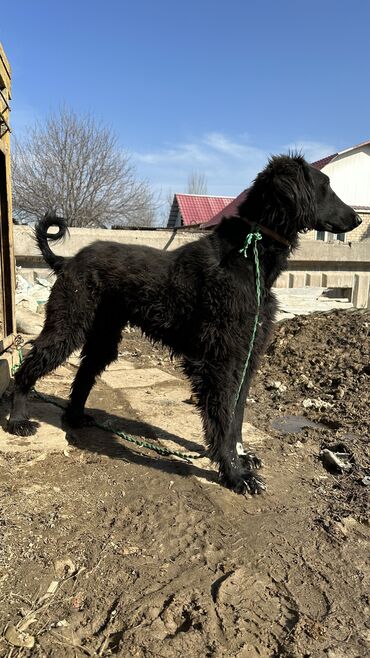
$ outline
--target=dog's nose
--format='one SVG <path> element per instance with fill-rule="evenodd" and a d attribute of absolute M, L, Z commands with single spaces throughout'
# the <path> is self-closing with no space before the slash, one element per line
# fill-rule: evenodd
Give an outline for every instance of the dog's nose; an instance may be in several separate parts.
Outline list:
<path fill-rule="evenodd" d="M 357 214 L 356 213 L 356 217 L 355 219 L 356 223 L 356 227 L 360 225 L 362 222 L 362 221 L 361 217 Z"/>

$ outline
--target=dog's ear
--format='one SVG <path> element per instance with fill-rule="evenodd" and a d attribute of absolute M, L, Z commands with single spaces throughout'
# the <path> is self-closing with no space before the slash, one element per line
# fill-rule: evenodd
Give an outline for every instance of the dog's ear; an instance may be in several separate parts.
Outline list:
<path fill-rule="evenodd" d="M 286 221 L 292 224 L 298 231 L 313 228 L 316 214 L 315 203 L 315 199 L 313 191 L 313 184 L 308 166 L 300 156 L 296 158 L 288 158 L 276 160 L 271 163 L 272 164 L 270 193 L 274 196 L 276 204 L 279 209 L 280 216 L 284 216 Z"/>

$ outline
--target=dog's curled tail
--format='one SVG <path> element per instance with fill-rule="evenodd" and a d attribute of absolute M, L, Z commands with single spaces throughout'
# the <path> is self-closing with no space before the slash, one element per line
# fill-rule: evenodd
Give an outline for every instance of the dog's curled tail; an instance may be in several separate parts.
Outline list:
<path fill-rule="evenodd" d="M 52 213 L 46 213 L 44 217 L 37 222 L 35 226 L 35 236 L 37 244 L 46 262 L 53 270 L 57 275 L 62 271 L 66 259 L 64 257 L 56 255 L 52 252 L 49 246 L 49 241 L 57 241 L 63 238 L 68 231 L 66 222 L 63 218 L 59 217 Z M 52 233 L 48 233 L 48 229 L 53 226 L 59 228 L 58 232 Z"/>

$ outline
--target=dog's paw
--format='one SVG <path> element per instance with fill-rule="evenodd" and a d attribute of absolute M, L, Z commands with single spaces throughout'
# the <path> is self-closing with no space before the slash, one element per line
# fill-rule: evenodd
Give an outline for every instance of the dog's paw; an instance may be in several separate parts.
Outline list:
<path fill-rule="evenodd" d="M 246 470 L 253 470 L 260 469 L 263 465 L 263 463 L 261 459 L 254 453 L 250 451 L 247 451 L 243 453 L 245 454 L 239 455 L 239 458 Z"/>
<path fill-rule="evenodd" d="M 71 427 L 76 429 L 84 427 L 93 425 L 95 421 L 91 415 L 83 413 L 84 414 L 77 414 L 72 411 L 68 409 L 63 413 L 63 420 Z"/>
<path fill-rule="evenodd" d="M 249 470 L 243 474 L 243 481 L 245 488 L 243 493 L 248 493 L 252 495 L 259 494 L 263 493 L 266 489 L 266 485 L 262 477 L 253 472 Z"/>
<path fill-rule="evenodd" d="M 220 479 L 223 485 L 236 493 L 241 494 L 247 493 L 252 495 L 261 494 L 266 490 L 266 485 L 263 479 L 252 470 L 248 469 L 242 471 L 234 472 L 228 475 L 220 473 Z"/>
<path fill-rule="evenodd" d="M 39 422 L 29 420 L 25 418 L 23 419 L 9 419 L 7 427 L 7 431 L 11 434 L 18 436 L 26 437 L 31 436 L 36 434 L 39 426 Z"/>

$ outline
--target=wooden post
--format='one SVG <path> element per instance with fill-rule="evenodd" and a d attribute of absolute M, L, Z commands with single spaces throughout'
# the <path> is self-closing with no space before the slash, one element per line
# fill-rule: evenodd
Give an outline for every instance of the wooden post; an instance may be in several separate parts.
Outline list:
<path fill-rule="evenodd" d="M 3 353 L 0 356 L 0 396 L 5 389 L 11 376 L 10 368 L 11 358 L 4 350 L 8 348 L 12 340 L 12 336 L 16 331 L 15 306 L 15 265 L 13 241 L 12 206 L 10 159 L 10 111 L 11 89 L 11 72 L 9 63 L 0 43 L 0 234 L 1 286 L 0 303 L 1 307 L 0 348 Z"/>

